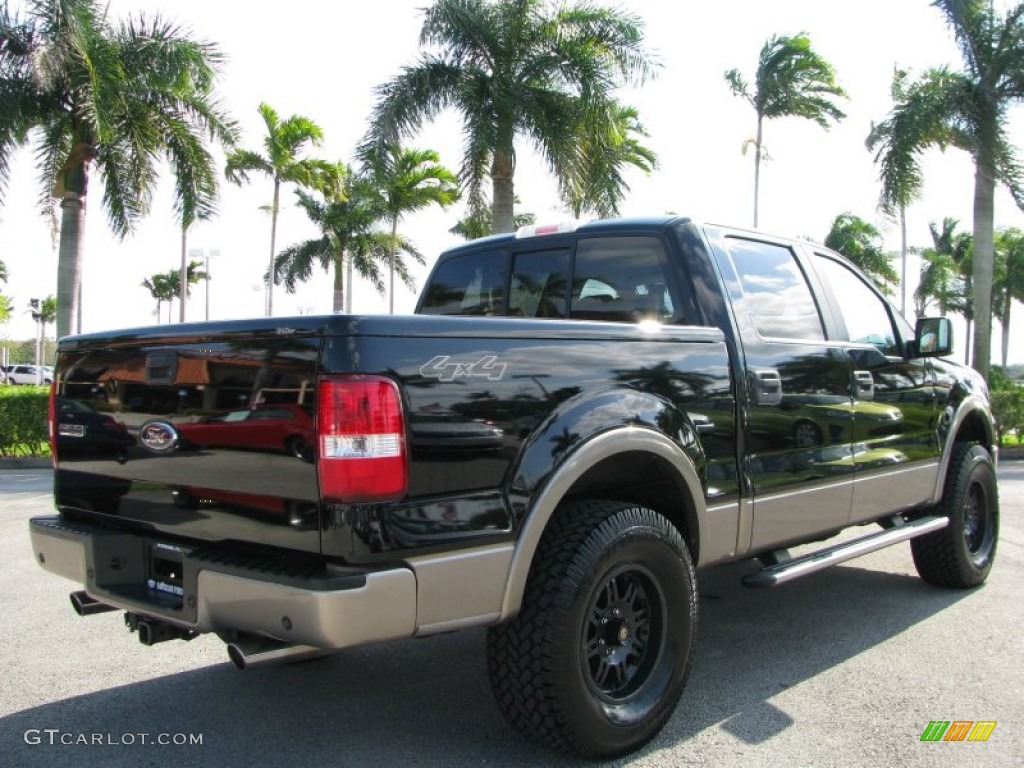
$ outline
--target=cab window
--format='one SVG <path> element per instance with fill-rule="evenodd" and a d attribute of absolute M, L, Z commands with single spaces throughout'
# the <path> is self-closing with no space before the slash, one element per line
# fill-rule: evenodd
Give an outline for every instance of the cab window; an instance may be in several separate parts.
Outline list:
<path fill-rule="evenodd" d="M 567 295 L 570 252 L 566 249 L 519 253 L 515 255 L 509 294 L 509 315 L 520 317 L 563 318 L 567 316 L 568 299 Z"/>
<path fill-rule="evenodd" d="M 504 253 L 493 251 L 478 251 L 452 257 L 441 263 L 431 280 L 419 312 L 430 315 L 504 315 L 502 300 L 504 290 L 506 257 Z"/>
<path fill-rule="evenodd" d="M 846 329 L 847 340 L 854 343 L 873 345 L 886 356 L 900 356 L 900 348 L 889 311 L 886 304 L 862 278 L 847 266 L 822 254 L 814 253 L 814 266 L 820 277 L 829 287 Z"/>
<path fill-rule="evenodd" d="M 729 285 L 734 300 L 740 300 L 758 336 L 765 339 L 823 340 L 825 336 L 822 321 L 809 284 L 793 252 L 787 247 L 767 242 L 730 237 L 726 240 L 731 261 L 736 273 L 736 282 Z"/>
<path fill-rule="evenodd" d="M 571 318 L 623 322 L 634 322 L 647 319 L 669 322 L 674 318 L 676 304 L 673 300 L 665 267 L 666 258 L 662 245 L 655 237 L 601 237 L 582 239 L 578 242 L 573 272 L 573 286 L 570 310 Z"/>

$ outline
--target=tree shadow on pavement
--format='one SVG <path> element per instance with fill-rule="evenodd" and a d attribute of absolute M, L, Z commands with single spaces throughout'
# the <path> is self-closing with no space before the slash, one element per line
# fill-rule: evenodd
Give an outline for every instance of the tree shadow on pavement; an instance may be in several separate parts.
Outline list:
<path fill-rule="evenodd" d="M 239 672 L 227 663 L 72 697 L 0 718 L 0 740 L 6 765 L 86 766 L 155 765 L 374 765 L 586 765 L 551 753 L 518 737 L 505 725 L 489 692 L 482 630 L 438 638 L 395 642 L 349 650 L 319 661 Z M 793 724 L 770 704 L 771 697 L 890 639 L 970 594 L 933 589 L 912 577 L 842 566 L 775 590 L 755 591 L 742 588 L 738 579 L 756 566 L 742 563 L 701 573 L 701 614 L 696 655 L 690 681 L 677 710 L 663 732 L 641 755 L 681 742 L 717 723 L 744 743 L 761 743 Z M 56 729 L 73 734 L 159 734 L 202 734 L 203 746 L 69 746 L 25 743 L 24 733 L 30 729 Z M 89 664 L 65 644 L 53 666 Z"/>

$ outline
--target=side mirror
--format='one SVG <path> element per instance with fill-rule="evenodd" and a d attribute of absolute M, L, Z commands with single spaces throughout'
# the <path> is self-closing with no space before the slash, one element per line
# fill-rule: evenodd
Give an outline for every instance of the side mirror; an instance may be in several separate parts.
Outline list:
<path fill-rule="evenodd" d="M 915 349 L 917 357 L 947 356 L 952 353 L 952 322 L 947 318 L 940 317 L 936 318 L 922 318 L 917 321 L 915 334 Z"/>

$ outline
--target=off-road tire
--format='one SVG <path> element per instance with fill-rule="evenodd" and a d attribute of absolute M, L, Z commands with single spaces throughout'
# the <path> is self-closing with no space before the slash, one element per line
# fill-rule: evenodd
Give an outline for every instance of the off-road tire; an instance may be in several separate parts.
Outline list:
<path fill-rule="evenodd" d="M 931 584 L 961 589 L 976 587 L 985 581 L 993 564 L 998 539 L 999 507 L 996 477 L 991 456 L 985 448 L 977 444 L 957 443 L 954 448 L 949 465 L 942 499 L 936 512 L 949 518 L 948 526 L 938 531 L 913 539 L 911 545 L 915 566 L 922 579 Z"/>
<path fill-rule="evenodd" d="M 593 758 L 608 758 L 634 751 L 652 738 L 672 715 L 689 673 L 697 619 L 697 596 L 692 559 L 678 530 L 666 519 L 650 509 L 612 501 L 586 501 L 569 504 L 559 509 L 542 538 L 528 577 L 521 611 L 516 619 L 489 629 L 487 641 L 489 676 L 500 710 L 521 734 L 559 750 Z"/>

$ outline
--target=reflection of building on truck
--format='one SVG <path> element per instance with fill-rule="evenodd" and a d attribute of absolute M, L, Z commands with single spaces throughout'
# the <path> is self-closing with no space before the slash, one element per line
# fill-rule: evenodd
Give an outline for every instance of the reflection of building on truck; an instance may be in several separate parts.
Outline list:
<path fill-rule="evenodd" d="M 859 555 L 909 540 L 916 570 L 929 583 L 962 589 L 983 583 L 992 565 L 999 531 L 994 433 L 985 384 L 975 373 L 952 362 L 948 319 L 927 317 L 912 328 L 845 259 L 817 245 L 670 216 L 526 230 L 471 242 L 442 254 L 422 292 L 416 317 L 303 317 L 157 327 L 75 337 L 61 341 L 55 386 L 56 458 L 56 515 L 31 521 L 33 552 L 43 567 L 78 584 L 71 601 L 81 615 L 119 609 L 144 644 L 216 631 L 239 667 L 306 658 L 364 643 L 487 626 L 488 671 L 498 706 L 514 727 L 542 743 L 597 759 L 623 754 L 649 741 L 670 717 L 685 685 L 695 642 L 698 573 L 720 564 L 747 559 L 746 586 L 773 587 Z M 106 413 L 129 426 L 136 441 L 120 450 L 77 455 L 64 405 Z"/>
<path fill-rule="evenodd" d="M 262 353 L 255 349 L 248 355 L 231 354 L 227 348 L 215 354 L 182 349 L 131 357 L 114 353 L 102 362 L 102 367 L 67 383 L 67 392 L 83 400 L 102 400 L 110 409 L 163 415 L 211 412 L 265 403 L 309 403 L 313 397 L 312 382 L 301 374 L 301 365 L 278 360 L 271 369 L 260 357 Z"/>

